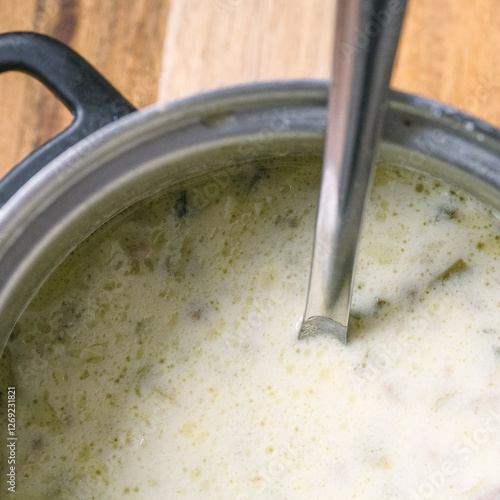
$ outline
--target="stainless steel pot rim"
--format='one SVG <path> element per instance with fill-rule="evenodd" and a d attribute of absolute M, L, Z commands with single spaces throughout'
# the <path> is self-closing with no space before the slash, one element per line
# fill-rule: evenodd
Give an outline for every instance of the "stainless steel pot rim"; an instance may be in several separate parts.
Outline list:
<path fill-rule="evenodd" d="M 159 130 L 165 131 L 174 124 L 204 118 L 211 120 L 223 119 L 229 109 L 236 111 L 258 102 L 262 108 L 268 103 L 277 106 L 302 102 L 322 108 L 326 105 L 328 90 L 328 80 L 284 80 L 241 85 L 205 92 L 170 103 L 156 104 L 124 117 L 94 133 L 52 161 L 19 190 L 0 210 L 0 248 L 7 238 L 9 222 L 14 217 L 20 222 L 23 213 L 28 216 L 32 211 L 26 209 L 26 201 L 33 199 L 48 199 L 53 188 L 61 189 L 66 182 L 75 182 L 80 164 L 89 162 L 84 160 L 91 156 L 101 160 L 114 149 L 125 144 L 130 147 Z M 391 110 L 412 109 L 414 115 L 440 125 L 491 151 L 500 156 L 500 130 L 485 122 L 445 104 L 427 98 L 391 90 L 387 123 L 384 129 L 383 141 L 393 140 L 390 128 Z M 324 119 L 315 127 L 324 130 Z M 421 151 L 432 157 L 435 150 Z M 96 169 L 101 161 L 94 161 Z M 460 164 L 460 155 L 456 155 Z M 453 150 L 448 152 L 453 156 Z M 407 123 L 408 128 L 413 124 Z"/>
<path fill-rule="evenodd" d="M 132 146 L 130 140 L 144 137 L 158 129 L 164 130 L 172 123 L 211 116 L 216 118 L 223 110 L 232 109 L 236 110 L 250 106 L 257 101 L 263 106 L 270 102 L 273 106 L 303 101 L 322 107 L 326 104 L 328 92 L 328 80 L 287 80 L 247 84 L 214 90 L 198 94 L 170 103 L 155 104 L 124 117 L 92 134 L 48 164 L 39 174 L 35 176 L 17 192 L 0 212 L 0 233 L 5 220 L 21 209 L 24 202 L 47 184 L 53 182 L 59 186 L 63 185 L 66 179 L 72 180 L 82 158 L 95 152 L 101 159 L 111 149 L 125 142 Z M 389 106 L 390 110 L 412 108 L 416 117 L 420 116 L 432 121 L 433 116 L 436 122 L 455 132 L 491 149 L 500 154 L 500 129 L 450 106 L 428 98 L 391 90 Z M 383 140 L 387 140 L 388 127 L 386 124 Z"/>
<path fill-rule="evenodd" d="M 140 189 L 134 190 L 135 182 L 150 171 L 157 171 L 168 156 L 171 161 L 209 149 L 232 145 L 243 140 L 255 145 L 259 141 L 264 150 L 270 143 L 259 136 L 263 131 L 272 132 L 272 140 L 305 143 L 312 141 L 320 145 L 324 136 L 328 82 L 313 80 L 292 80 L 243 85 L 204 93 L 172 103 L 155 105 L 122 118 L 94 133 L 52 161 L 15 193 L 0 210 L 0 352 L 18 314 L 11 311 L 27 300 L 40 284 L 40 278 L 35 276 L 41 266 L 41 256 L 64 223 L 68 227 L 74 218 L 83 217 L 96 200 L 102 201 L 119 187 L 118 178 L 131 189 L 130 201 L 140 198 Z M 486 200 L 500 208 L 500 130 L 436 101 L 392 91 L 383 136 L 384 143 L 396 149 L 401 162 L 417 169 L 429 159 L 455 165 L 460 183 L 483 194 Z M 61 246 L 60 252 L 69 251 L 68 244 Z M 82 239 L 75 235 L 74 243 Z"/>

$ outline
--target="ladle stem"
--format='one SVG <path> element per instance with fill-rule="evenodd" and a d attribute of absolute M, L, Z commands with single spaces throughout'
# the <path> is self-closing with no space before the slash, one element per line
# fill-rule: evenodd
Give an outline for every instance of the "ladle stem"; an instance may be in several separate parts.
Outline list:
<path fill-rule="evenodd" d="M 311 272 L 305 318 L 298 338 L 304 337 L 319 331 L 332 334 L 343 342 L 347 343 L 347 332 L 357 247 L 366 195 L 371 182 L 372 169 L 382 128 L 387 102 L 390 79 L 406 5 L 406 0 L 338 0 L 337 5 L 333 61 L 333 77 L 329 96 L 327 133 Z"/>

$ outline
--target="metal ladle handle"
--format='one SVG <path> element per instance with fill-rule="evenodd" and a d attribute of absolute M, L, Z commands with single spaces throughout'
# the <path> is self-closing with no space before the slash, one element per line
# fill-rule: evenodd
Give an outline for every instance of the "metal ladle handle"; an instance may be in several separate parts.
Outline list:
<path fill-rule="evenodd" d="M 337 4 L 333 62 L 333 75 L 329 96 L 327 133 L 312 263 L 305 318 L 298 338 L 313 334 L 319 331 L 332 334 L 343 342 L 347 343 L 347 331 L 357 248 L 366 196 L 371 183 L 372 169 L 381 132 L 386 108 L 390 79 L 406 5 L 406 0 L 338 0 Z"/>

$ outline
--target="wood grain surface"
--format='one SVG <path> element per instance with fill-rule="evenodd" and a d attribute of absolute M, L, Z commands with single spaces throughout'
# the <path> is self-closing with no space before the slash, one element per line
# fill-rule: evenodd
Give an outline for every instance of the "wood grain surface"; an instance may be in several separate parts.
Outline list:
<path fill-rule="evenodd" d="M 200 91 L 238 83 L 285 78 L 329 78 L 335 0 L 136 0 L 128 2 L 120 0 L 6 0 L 0 2 L 0 32 L 30 30 L 51 35 L 73 47 L 88 60 L 138 108 L 160 101 L 171 100 Z M 431 97 L 458 107 L 500 127 L 500 1 L 493 0 L 410 0 L 392 83 L 394 88 Z M 0 75 L 0 177 L 34 148 L 70 124 L 71 115 L 42 85 L 25 75 L 11 73 Z"/>

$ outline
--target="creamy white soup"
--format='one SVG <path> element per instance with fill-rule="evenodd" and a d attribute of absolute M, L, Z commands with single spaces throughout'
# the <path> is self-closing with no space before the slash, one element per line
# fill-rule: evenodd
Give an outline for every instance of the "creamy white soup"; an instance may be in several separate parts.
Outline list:
<path fill-rule="evenodd" d="M 379 164 L 367 209 L 358 261 L 348 346 L 323 336 L 296 340 L 305 304 L 320 173 L 320 161 L 313 164 L 247 165 L 238 172 L 221 172 L 200 183 L 181 187 L 116 217 L 79 246 L 53 274 L 21 317 L 1 359 L 2 421 L 5 415 L 7 387 L 16 387 L 16 496 L 21 499 L 337 499 L 452 499 L 495 500 L 500 498 L 500 224 L 499 215 L 461 191 L 427 176 Z M 4 465 L 0 497 L 8 494 Z"/>

